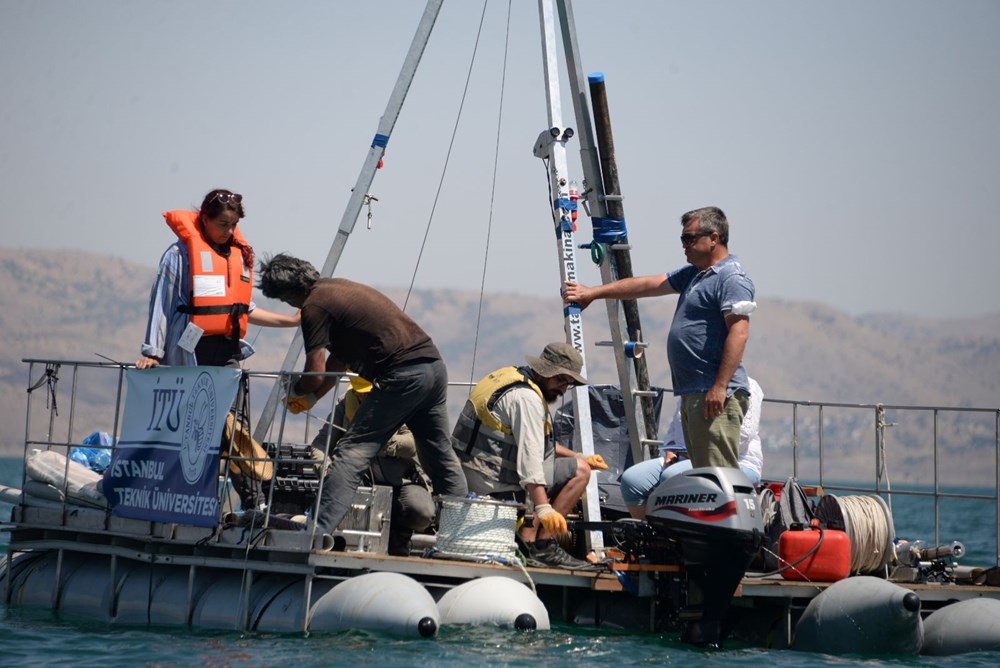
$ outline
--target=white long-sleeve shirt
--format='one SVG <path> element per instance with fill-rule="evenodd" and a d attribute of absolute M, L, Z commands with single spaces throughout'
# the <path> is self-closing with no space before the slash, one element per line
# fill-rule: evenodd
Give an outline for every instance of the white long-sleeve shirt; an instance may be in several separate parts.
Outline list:
<path fill-rule="evenodd" d="M 548 410 L 535 391 L 526 387 L 518 387 L 504 394 L 495 405 L 494 410 L 503 424 L 510 426 L 517 446 L 517 471 L 522 489 L 529 484 L 546 485 L 543 466 L 545 451 L 545 423 L 549 419 Z"/>
<path fill-rule="evenodd" d="M 763 390 L 754 378 L 748 378 L 750 389 L 749 406 L 741 424 L 738 459 L 740 465 L 745 466 L 761 474 L 763 465 L 762 447 L 759 430 L 763 396 Z M 681 421 L 681 400 L 678 396 L 674 415 L 663 440 L 671 450 L 685 450 L 686 448 Z"/>

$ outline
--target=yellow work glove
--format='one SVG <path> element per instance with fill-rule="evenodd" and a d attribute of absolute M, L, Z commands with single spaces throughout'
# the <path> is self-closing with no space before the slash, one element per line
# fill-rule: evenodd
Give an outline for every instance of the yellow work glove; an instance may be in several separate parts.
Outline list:
<path fill-rule="evenodd" d="M 550 504 L 535 505 L 534 515 L 546 530 L 556 536 L 568 533 L 568 526 L 565 517 L 560 513 L 552 508 Z"/>
<path fill-rule="evenodd" d="M 609 468 L 600 454 L 596 454 L 583 457 L 584 461 L 594 470 L 606 470 Z"/>
<path fill-rule="evenodd" d="M 315 404 L 317 400 L 316 396 L 312 393 L 305 395 L 297 395 L 289 393 L 286 398 L 286 404 L 289 412 L 295 414 L 299 414 L 312 408 Z"/>

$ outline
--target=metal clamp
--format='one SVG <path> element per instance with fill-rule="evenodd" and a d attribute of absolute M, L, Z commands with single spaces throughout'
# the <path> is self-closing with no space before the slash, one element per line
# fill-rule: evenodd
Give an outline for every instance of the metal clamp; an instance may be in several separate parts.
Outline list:
<path fill-rule="evenodd" d="M 629 341 L 624 343 L 624 351 L 627 357 L 632 358 L 639 358 L 642 356 L 644 348 L 648 347 L 648 343 L 640 341 Z M 614 341 L 598 341 L 593 345 L 600 347 L 614 347 Z"/>

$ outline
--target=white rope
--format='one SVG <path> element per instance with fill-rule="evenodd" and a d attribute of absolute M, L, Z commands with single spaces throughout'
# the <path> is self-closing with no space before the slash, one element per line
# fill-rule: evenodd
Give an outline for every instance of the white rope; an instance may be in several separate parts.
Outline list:
<path fill-rule="evenodd" d="M 887 495 L 887 502 L 890 514 L 892 514 L 892 494 L 887 462 L 886 433 L 886 428 L 894 426 L 897 423 L 890 423 L 885 421 L 885 410 L 883 404 L 878 404 L 876 408 L 876 415 L 877 443 L 879 459 L 879 469 L 877 472 L 877 480 L 885 479 Z"/>
<path fill-rule="evenodd" d="M 436 542 L 436 552 L 444 556 L 471 557 L 487 559 L 513 559 L 517 553 L 514 535 L 517 518 L 518 506 L 490 500 L 452 498 L 442 499 L 439 526 Z"/>
<path fill-rule="evenodd" d="M 884 509 L 881 499 L 871 496 L 847 496 L 837 498 L 845 519 L 846 530 L 850 539 L 851 551 L 851 573 L 874 573 L 884 568 L 888 558 L 888 548 L 892 540 L 894 532 L 890 525 L 891 521 Z"/>

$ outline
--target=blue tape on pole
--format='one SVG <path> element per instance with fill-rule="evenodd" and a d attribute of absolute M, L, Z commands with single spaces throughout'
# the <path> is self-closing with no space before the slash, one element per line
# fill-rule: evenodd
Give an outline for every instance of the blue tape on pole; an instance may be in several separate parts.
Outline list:
<path fill-rule="evenodd" d="M 558 208 L 569 211 L 576 211 L 578 207 L 578 202 L 565 198 L 559 198 L 555 200 L 554 205 Z"/>
<path fill-rule="evenodd" d="M 594 241 L 604 243 L 615 243 L 627 239 L 627 230 L 624 218 L 607 218 L 593 217 L 592 221 L 594 232 Z"/>
<path fill-rule="evenodd" d="M 559 226 L 562 232 L 567 233 L 573 232 L 573 227 L 572 220 L 562 219 Z M 561 238 L 561 235 L 557 235 L 557 238 Z"/>
<path fill-rule="evenodd" d="M 591 83 L 599 83 L 605 81 L 605 76 L 603 72 L 593 72 L 588 75 L 588 81 Z"/>
<path fill-rule="evenodd" d="M 581 309 L 579 305 L 574 303 L 570 303 L 572 304 L 567 304 L 564 308 L 564 317 L 579 315 L 581 313 Z"/>
<path fill-rule="evenodd" d="M 389 139 L 388 135 L 376 134 L 371 145 L 374 149 L 374 147 L 386 147 Z"/>

